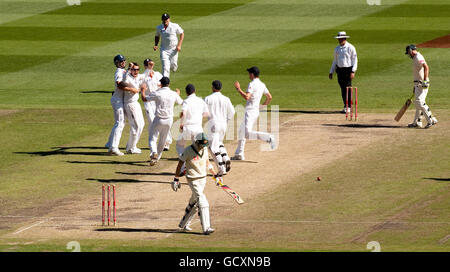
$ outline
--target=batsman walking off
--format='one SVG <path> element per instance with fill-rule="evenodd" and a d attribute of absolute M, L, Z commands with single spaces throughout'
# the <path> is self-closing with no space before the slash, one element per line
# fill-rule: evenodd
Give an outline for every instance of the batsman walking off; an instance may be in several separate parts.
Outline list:
<path fill-rule="evenodd" d="M 239 94 L 246 100 L 246 103 L 244 119 L 239 129 L 238 136 L 238 144 L 233 160 L 245 160 L 244 153 L 246 139 L 258 139 L 266 142 L 270 144 L 273 151 L 276 147 L 275 136 L 265 132 L 255 131 L 254 132 L 253 127 L 259 116 L 260 102 L 263 95 L 265 95 L 266 99 L 262 105 L 263 107 L 268 105 L 272 101 L 272 96 L 264 83 L 259 79 L 260 71 L 258 67 L 254 66 L 247 69 L 250 81 L 246 92 L 242 91 L 240 84 L 237 80 L 234 85 Z"/>
<path fill-rule="evenodd" d="M 182 165 L 186 164 L 186 177 L 190 188 L 192 192 L 188 205 L 186 206 L 185 213 L 179 224 L 179 228 L 189 232 L 191 230 L 190 225 L 198 209 L 202 228 L 203 234 L 208 235 L 216 231 L 211 226 L 209 208 L 209 203 L 204 193 L 204 189 L 206 185 L 207 169 L 216 177 L 218 176 L 214 171 L 212 166 L 209 161 L 208 150 L 208 141 L 206 136 L 203 132 L 195 136 L 195 142 L 184 150 L 177 166 L 174 180 L 171 185 L 173 190 L 176 191 L 181 188 L 181 184 L 179 181 Z"/>
<path fill-rule="evenodd" d="M 433 116 L 429 107 L 426 103 L 425 100 L 428 93 L 429 85 L 429 67 L 421 53 L 419 53 L 415 45 L 412 44 L 408 46 L 407 45 L 405 54 L 410 56 L 413 61 L 412 69 L 413 67 L 414 88 L 413 90 L 415 97 L 414 103 L 416 108 L 414 119 L 412 123 L 407 126 L 413 128 L 418 127 L 422 127 L 422 123 L 421 119 L 424 115 L 428 123 L 424 128 L 429 128 L 434 125 L 438 123 L 437 119 Z"/>

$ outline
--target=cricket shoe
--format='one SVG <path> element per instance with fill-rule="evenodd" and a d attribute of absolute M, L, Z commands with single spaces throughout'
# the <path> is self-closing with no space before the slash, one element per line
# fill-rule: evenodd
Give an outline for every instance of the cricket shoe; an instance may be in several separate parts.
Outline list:
<path fill-rule="evenodd" d="M 237 161 L 241 160 L 245 160 L 245 157 L 242 155 L 237 154 L 230 159 L 232 160 L 237 160 Z"/>
<path fill-rule="evenodd" d="M 163 152 L 164 151 L 169 151 L 170 149 L 170 144 L 168 143 L 167 142 L 164 146 Z"/>
<path fill-rule="evenodd" d="M 215 229 L 211 228 L 210 226 L 206 231 L 203 232 L 204 235 L 209 235 L 214 232 L 215 232 Z"/>
<path fill-rule="evenodd" d="M 276 141 L 274 135 L 271 135 L 269 140 L 268 142 L 270 145 L 272 150 L 275 150 L 277 148 L 276 143 Z"/>
<path fill-rule="evenodd" d="M 125 154 L 123 153 L 118 150 L 109 150 L 108 155 L 113 156 L 122 156 Z"/>
<path fill-rule="evenodd" d="M 435 124 L 432 122 L 430 123 L 429 123 L 423 128 L 426 129 L 427 129 L 433 126 Z"/>
<path fill-rule="evenodd" d="M 158 161 L 158 157 L 157 152 L 156 154 L 155 152 L 151 154 L 150 159 L 150 166 L 154 166 L 157 162 Z"/>
<path fill-rule="evenodd" d="M 179 225 L 179 229 L 180 228 L 183 230 L 181 231 L 187 232 L 192 231 L 192 227 L 191 229 L 190 227 L 186 225 L 185 227 L 181 227 L 181 225 Z"/>
<path fill-rule="evenodd" d="M 127 150 L 126 153 L 129 154 L 141 154 L 142 152 L 142 150 L 138 148 L 132 148 L 134 149 Z"/>
<path fill-rule="evenodd" d="M 438 122 L 438 120 L 434 117 L 432 117 L 431 120 L 433 125 L 437 124 Z"/>
<path fill-rule="evenodd" d="M 422 126 L 422 122 L 415 122 L 408 124 L 408 128 L 421 128 Z"/>

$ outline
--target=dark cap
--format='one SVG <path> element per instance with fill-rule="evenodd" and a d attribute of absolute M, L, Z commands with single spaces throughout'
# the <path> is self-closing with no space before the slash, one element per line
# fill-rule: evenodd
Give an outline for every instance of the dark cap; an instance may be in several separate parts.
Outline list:
<path fill-rule="evenodd" d="M 170 15 L 167 13 L 162 14 L 162 18 L 161 16 L 162 21 L 164 21 L 170 18 Z"/>
<path fill-rule="evenodd" d="M 247 71 L 255 76 L 259 76 L 260 72 L 259 68 L 255 66 L 252 67 L 247 69 Z"/>
<path fill-rule="evenodd" d="M 170 83 L 170 79 L 167 77 L 162 77 L 160 81 L 161 85 L 164 86 L 168 86 Z"/>
<path fill-rule="evenodd" d="M 221 81 L 217 80 L 214 80 L 212 83 L 212 87 L 216 90 L 220 90 L 222 89 L 222 85 Z"/>
<path fill-rule="evenodd" d="M 188 84 L 185 89 L 187 94 L 190 95 L 195 92 L 195 86 L 192 84 Z"/>
<path fill-rule="evenodd" d="M 125 61 L 126 59 L 123 55 L 119 54 L 120 55 L 116 55 L 114 58 L 114 63 L 119 62 Z"/>
<path fill-rule="evenodd" d="M 406 54 L 410 53 L 409 52 L 409 50 L 417 50 L 417 47 L 413 44 L 411 44 L 407 46 L 406 49 L 405 55 Z"/>
<path fill-rule="evenodd" d="M 144 63 L 144 66 L 147 66 L 151 61 L 152 63 L 152 59 L 148 58 L 146 59 L 145 59 L 143 63 Z"/>

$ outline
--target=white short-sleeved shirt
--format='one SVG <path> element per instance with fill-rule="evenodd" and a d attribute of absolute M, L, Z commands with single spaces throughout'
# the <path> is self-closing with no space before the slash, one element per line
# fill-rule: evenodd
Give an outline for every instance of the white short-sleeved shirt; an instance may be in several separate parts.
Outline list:
<path fill-rule="evenodd" d="M 147 69 L 146 69 L 142 75 L 144 76 L 144 81 L 147 87 L 146 95 L 147 93 L 147 95 L 154 92 L 160 88 L 160 81 L 163 76 L 162 75 L 162 74 L 154 70 L 152 74 L 151 71 Z"/>
<path fill-rule="evenodd" d="M 156 107 L 156 111 L 155 116 L 159 118 L 164 119 L 173 118 L 174 113 L 173 112 L 174 104 L 176 103 L 180 105 L 184 102 L 179 95 L 168 87 L 163 87 L 145 97 L 149 101 L 155 101 Z"/>
<path fill-rule="evenodd" d="M 417 53 L 413 59 L 413 73 L 414 81 L 423 81 L 424 79 L 424 71 L 423 64 L 426 64 L 426 62 L 422 54 L 418 52 Z"/>
<path fill-rule="evenodd" d="M 125 78 L 124 82 L 132 85 L 132 87 L 138 90 L 140 90 L 140 86 L 142 85 L 144 81 L 144 77 L 142 74 L 138 74 L 136 78 L 135 78 L 129 73 L 128 73 Z M 128 103 L 137 102 L 139 99 L 139 93 L 134 93 L 126 91 L 124 93 L 124 103 Z"/>
<path fill-rule="evenodd" d="M 215 92 L 205 98 L 205 102 L 208 106 L 210 117 L 210 121 L 217 122 L 227 122 L 233 118 L 235 111 L 233 106 L 229 98 L 225 96 L 220 92 Z"/>
<path fill-rule="evenodd" d="M 125 80 L 126 70 L 122 68 L 117 68 L 114 76 L 115 90 L 114 89 L 113 97 L 114 99 L 123 101 L 124 97 L 124 92 L 122 89 L 118 88 L 118 86 L 117 82 L 119 82 L 119 83 Z"/>
<path fill-rule="evenodd" d="M 269 93 L 269 92 L 266 86 L 259 78 L 254 78 L 249 84 L 247 89 L 247 93 L 251 93 L 252 94 L 249 100 L 247 100 L 246 106 L 246 110 L 250 110 L 251 109 L 255 110 L 259 110 L 260 103 L 262 96 Z"/>
<path fill-rule="evenodd" d="M 205 147 L 197 153 L 192 144 L 191 146 L 186 147 L 179 159 L 186 163 L 186 177 L 191 179 L 198 178 L 202 178 L 207 176 L 207 162 L 209 158 L 208 155 L 208 149 L 209 148 Z"/>
<path fill-rule="evenodd" d="M 347 41 L 343 47 L 339 45 L 335 48 L 334 53 L 334 57 L 330 72 L 332 75 L 335 71 L 337 66 L 341 68 L 348 67 L 352 67 L 352 72 L 356 72 L 358 64 L 358 62 L 356 50 L 354 46 L 348 42 Z"/>
<path fill-rule="evenodd" d="M 176 23 L 169 22 L 169 24 L 167 28 L 164 27 L 164 23 L 157 26 L 155 35 L 161 38 L 161 50 L 167 50 L 176 48 L 176 47 L 178 43 L 178 39 L 177 35 L 179 35 L 185 31 Z"/>
<path fill-rule="evenodd" d="M 190 95 L 184 100 L 182 107 L 182 112 L 184 112 L 184 121 L 183 125 L 195 125 L 202 126 L 203 114 L 205 113 L 209 113 L 208 107 L 204 100 L 198 97 L 194 93 Z"/>

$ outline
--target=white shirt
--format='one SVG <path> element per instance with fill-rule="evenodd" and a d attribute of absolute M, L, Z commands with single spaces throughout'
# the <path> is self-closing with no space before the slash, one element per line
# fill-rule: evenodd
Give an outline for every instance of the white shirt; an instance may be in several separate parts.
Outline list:
<path fill-rule="evenodd" d="M 174 113 L 173 112 L 174 104 L 176 103 L 180 105 L 184 102 L 179 95 L 168 87 L 163 87 L 154 92 L 149 95 L 145 98 L 150 101 L 155 101 L 156 107 L 156 111 L 155 116 L 159 118 L 164 119 L 173 118 Z"/>
<path fill-rule="evenodd" d="M 423 81 L 424 79 L 424 71 L 423 64 L 426 64 L 426 62 L 422 54 L 418 52 L 417 53 L 413 59 L 413 73 L 414 81 Z"/>
<path fill-rule="evenodd" d="M 160 88 L 160 81 L 163 76 L 162 75 L 162 74 L 156 71 L 153 71 L 153 73 L 151 74 L 152 71 L 151 71 L 147 69 L 146 69 L 142 75 L 144 76 L 144 82 L 146 85 L 147 86 L 146 95 L 150 95 L 149 94 L 154 92 Z"/>
<path fill-rule="evenodd" d="M 184 120 L 183 125 L 197 125 L 202 126 L 203 114 L 205 113 L 209 114 L 208 106 L 207 105 L 204 100 L 198 97 L 197 97 L 195 93 L 194 93 L 190 95 L 184 100 L 182 107 L 183 116 Z"/>
<path fill-rule="evenodd" d="M 124 82 L 132 85 L 132 87 L 138 90 L 140 90 L 140 86 L 144 83 L 144 77 L 142 74 L 138 74 L 136 78 L 134 77 L 129 73 L 127 73 Z M 125 91 L 124 94 L 124 103 L 128 103 L 137 102 L 139 99 L 139 93 L 135 93 L 127 91 Z"/>
<path fill-rule="evenodd" d="M 169 27 L 165 28 L 163 23 L 157 26 L 155 35 L 161 38 L 161 50 L 168 50 L 173 49 L 177 46 L 178 42 L 178 38 L 177 35 L 179 35 L 185 31 L 176 23 L 169 22 L 168 26 Z"/>
<path fill-rule="evenodd" d="M 254 78 L 249 84 L 247 89 L 247 93 L 251 93 L 252 94 L 249 100 L 247 100 L 246 106 L 246 110 L 252 109 L 255 110 L 259 110 L 260 102 L 263 95 L 264 94 L 268 94 L 269 92 L 266 86 L 259 78 Z"/>
<path fill-rule="evenodd" d="M 352 72 L 356 72 L 358 63 L 357 55 L 356 50 L 354 46 L 348 42 L 346 42 L 345 45 L 341 46 L 339 45 L 335 48 L 334 53 L 334 57 L 332 65 L 330 70 L 330 74 L 333 74 L 335 71 L 337 66 L 341 68 L 348 67 L 352 67 Z"/>
<path fill-rule="evenodd" d="M 113 94 L 113 98 L 117 100 L 123 101 L 124 92 L 122 89 L 118 88 L 118 86 L 117 82 L 121 82 L 124 81 L 126 72 L 126 70 L 121 68 L 117 68 L 115 74 L 114 79 L 115 85 L 115 89 Z"/>
<path fill-rule="evenodd" d="M 233 106 L 229 98 L 225 96 L 220 92 L 215 92 L 205 98 L 205 102 L 208 106 L 210 116 L 210 120 L 216 122 L 227 122 L 233 118 L 235 111 Z"/>

